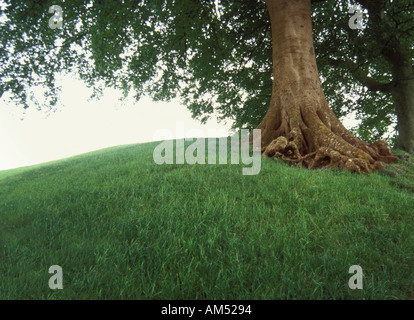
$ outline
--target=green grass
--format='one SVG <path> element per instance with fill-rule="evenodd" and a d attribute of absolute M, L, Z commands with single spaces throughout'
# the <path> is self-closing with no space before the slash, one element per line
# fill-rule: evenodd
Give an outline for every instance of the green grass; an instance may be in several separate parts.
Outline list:
<path fill-rule="evenodd" d="M 242 176 L 242 165 L 155 165 L 152 154 L 157 142 L 111 148 L 38 166 L 0 172 L 0 299 L 414 299 L 413 259 L 414 195 L 412 189 L 398 186 L 399 175 L 379 173 L 368 175 L 337 171 L 300 169 L 269 159 L 263 159 L 260 175 Z M 363 290 L 351 290 L 348 286 L 350 265 L 360 265 L 364 271 Z M 51 290 L 48 286 L 50 265 L 60 265 L 63 269 L 63 290 Z M 402 183 L 406 186 L 414 180 L 404 173 Z M 405 173 L 410 172 L 412 165 L 398 163 L 406 168 Z"/>

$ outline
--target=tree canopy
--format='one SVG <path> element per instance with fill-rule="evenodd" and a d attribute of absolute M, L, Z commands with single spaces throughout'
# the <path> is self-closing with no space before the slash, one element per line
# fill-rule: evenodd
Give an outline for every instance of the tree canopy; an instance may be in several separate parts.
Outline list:
<path fill-rule="evenodd" d="M 272 88 L 272 61 L 270 26 L 265 0 L 230 1 L 226 0 L 124 0 L 120 1 L 90 0 L 53 1 L 49 0 L 2 0 L 1 5 L 2 18 L 0 24 L 0 95 L 5 94 L 26 107 L 30 104 L 30 88 L 43 84 L 49 89 L 47 103 L 55 104 L 58 90 L 55 85 L 55 75 L 61 71 L 75 72 L 91 87 L 103 81 L 108 86 L 120 88 L 126 93 L 133 92 L 137 98 L 148 93 L 156 100 L 168 100 L 179 96 L 194 116 L 204 122 L 214 111 L 223 119 L 234 119 L 236 127 L 255 127 L 263 117 L 268 107 Z M 383 51 L 396 41 L 413 57 L 414 23 L 412 18 L 413 0 L 337 1 L 313 1 L 314 37 L 319 69 L 322 75 L 324 91 L 338 117 L 356 109 L 363 119 L 363 126 L 358 130 L 359 135 L 372 140 L 381 137 L 395 118 L 391 95 L 387 87 L 394 80 Z M 366 13 L 362 30 L 349 29 L 349 4 L 359 4 L 366 8 L 374 3 L 385 10 L 390 25 L 382 25 Z M 48 10 L 53 5 L 60 5 L 63 14 L 62 29 L 50 29 L 49 22 L 53 15 Z M 391 42 L 379 44 L 379 35 L 385 29 L 392 37 Z M 357 100 L 353 100 L 352 93 L 356 93 Z"/>

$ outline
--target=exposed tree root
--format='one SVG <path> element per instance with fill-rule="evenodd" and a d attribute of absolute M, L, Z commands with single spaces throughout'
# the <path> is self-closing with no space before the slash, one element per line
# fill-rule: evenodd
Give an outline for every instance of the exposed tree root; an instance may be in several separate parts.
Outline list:
<path fill-rule="evenodd" d="M 274 140 L 266 147 L 262 149 L 263 155 L 271 157 L 279 157 L 288 162 L 307 168 L 318 168 L 325 167 L 333 169 L 340 169 L 342 168 L 354 172 L 370 172 L 382 169 L 383 167 L 383 162 L 392 162 L 397 159 L 391 154 L 385 142 L 379 141 L 370 146 L 378 150 L 379 158 L 382 160 L 377 160 L 362 150 L 345 154 L 328 147 L 319 147 L 317 151 L 302 155 L 299 150 L 295 142 L 287 140 L 285 136 L 281 136 Z"/>

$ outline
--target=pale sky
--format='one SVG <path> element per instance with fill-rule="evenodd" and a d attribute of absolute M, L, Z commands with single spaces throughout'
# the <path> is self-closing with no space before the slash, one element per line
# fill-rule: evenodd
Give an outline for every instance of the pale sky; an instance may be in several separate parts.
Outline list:
<path fill-rule="evenodd" d="M 135 104 L 133 100 L 119 101 L 121 94 L 113 89 L 106 89 L 104 95 L 100 100 L 87 101 L 92 92 L 80 82 L 69 78 L 65 78 L 60 102 L 63 106 L 58 111 L 46 117 L 45 113 L 37 111 L 35 107 L 29 108 L 22 120 L 22 108 L 14 105 L 7 105 L 0 100 L 0 170 L 13 168 L 41 163 L 112 146 L 153 141 L 156 130 L 161 129 L 170 130 L 174 138 L 184 138 L 176 133 L 177 121 L 184 122 L 185 135 L 191 130 L 201 130 L 199 135 L 192 136 L 214 136 L 208 134 L 208 130 L 222 130 L 218 136 L 228 135 L 231 124 L 219 124 L 214 118 L 205 125 L 201 125 L 199 121 L 192 119 L 189 111 L 177 101 L 168 103 L 162 102 L 153 102 L 148 98 L 144 98 Z"/>

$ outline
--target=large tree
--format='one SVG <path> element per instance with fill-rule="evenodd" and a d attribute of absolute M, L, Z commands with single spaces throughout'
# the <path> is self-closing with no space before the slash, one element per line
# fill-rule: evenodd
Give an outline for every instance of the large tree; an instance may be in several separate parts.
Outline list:
<path fill-rule="evenodd" d="M 235 1 L 191 0 L 127 0 L 119 1 L 97 0 L 73 0 L 59 3 L 63 10 L 62 30 L 49 28 L 49 9 L 56 1 L 40 0 L 24 1 L 14 0 L 1 7 L 7 19 L 1 23 L 0 80 L 0 93 L 9 92 L 23 104 L 27 104 L 28 88 L 40 83 L 48 85 L 51 99 L 55 99 L 54 76 L 61 70 L 75 71 L 91 86 L 104 79 L 106 85 L 121 88 L 127 93 L 133 88 L 138 98 L 143 92 L 150 93 L 156 99 L 168 99 L 180 95 L 196 117 L 211 113 L 216 105 L 223 118 L 237 114 L 239 123 L 253 115 L 259 120 L 264 114 L 266 97 L 271 97 L 270 107 L 258 127 L 262 130 L 262 146 L 265 154 L 281 156 L 287 160 L 309 167 L 329 166 L 369 172 L 381 167 L 381 162 L 395 160 L 385 143 L 379 142 L 370 145 L 358 139 L 346 130 L 329 107 L 320 85 L 312 38 L 311 4 L 309 0 L 270 0 L 266 3 L 258 0 Z M 247 101 L 242 109 L 241 100 Z"/>

